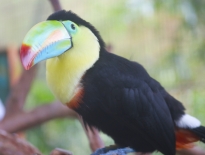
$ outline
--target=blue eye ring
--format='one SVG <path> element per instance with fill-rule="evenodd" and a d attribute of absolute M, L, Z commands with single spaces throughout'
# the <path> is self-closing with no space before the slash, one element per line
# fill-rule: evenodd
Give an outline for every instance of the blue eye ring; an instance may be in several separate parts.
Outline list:
<path fill-rule="evenodd" d="M 62 21 L 62 23 L 66 29 L 69 33 L 70 35 L 71 33 L 71 35 L 76 33 L 78 30 L 78 25 L 77 25 L 71 21 L 67 20 L 68 21 Z"/>

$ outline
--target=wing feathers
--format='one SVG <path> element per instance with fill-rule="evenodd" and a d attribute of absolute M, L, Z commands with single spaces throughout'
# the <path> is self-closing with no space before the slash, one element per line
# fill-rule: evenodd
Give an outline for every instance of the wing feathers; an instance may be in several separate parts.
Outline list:
<path fill-rule="evenodd" d="M 175 152 L 175 140 L 174 125 L 170 113 L 166 104 L 163 98 L 159 92 L 153 92 L 146 83 L 140 82 L 139 88 L 124 88 L 114 91 L 119 93 L 120 97 L 120 100 L 118 100 L 118 114 L 116 118 L 122 122 L 120 123 L 125 123 L 143 135 L 144 139 L 147 139 L 147 142 L 151 145 L 167 155 L 173 155 Z"/>

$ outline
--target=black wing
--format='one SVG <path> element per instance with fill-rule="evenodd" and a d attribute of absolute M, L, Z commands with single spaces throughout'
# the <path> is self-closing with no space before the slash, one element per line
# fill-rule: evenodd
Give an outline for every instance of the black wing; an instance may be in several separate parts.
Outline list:
<path fill-rule="evenodd" d="M 172 155 L 175 154 L 175 140 L 174 125 L 168 108 L 160 92 L 159 91 L 153 92 L 151 88 L 144 81 L 140 81 L 138 87 L 132 88 L 119 88 L 113 92 L 113 96 L 119 95 L 118 99 L 115 106 L 116 113 L 113 113 L 113 107 L 108 108 L 104 107 L 109 114 L 113 116 L 110 117 L 115 117 L 116 121 L 123 124 L 132 129 L 137 131 L 148 144 L 152 145 L 153 148 L 156 148 L 163 153 L 168 155 L 168 154 Z M 114 103 L 109 103 L 112 104 Z"/>

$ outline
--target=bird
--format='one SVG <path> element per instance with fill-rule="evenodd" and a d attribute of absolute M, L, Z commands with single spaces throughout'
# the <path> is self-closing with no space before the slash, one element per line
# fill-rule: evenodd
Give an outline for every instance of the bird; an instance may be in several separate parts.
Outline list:
<path fill-rule="evenodd" d="M 197 141 L 201 141 L 205 143 L 205 128 L 198 119 L 186 113 L 183 104 L 168 93 L 160 83 L 149 75 L 145 68 L 140 64 L 109 52 L 106 49 L 105 43 L 102 38 L 99 32 L 94 26 L 71 11 L 62 10 L 52 14 L 44 21 L 37 24 L 29 30 L 25 37 L 21 46 L 20 55 L 21 61 L 25 69 L 28 70 L 34 65 L 46 59 L 46 78 L 48 86 L 55 96 L 64 104 L 78 113 L 82 118 L 85 125 L 94 127 L 111 137 L 119 148 L 129 147 L 139 152 L 146 153 L 158 151 L 165 155 L 174 155 L 178 149 L 182 149 L 192 147 L 193 143 Z"/>

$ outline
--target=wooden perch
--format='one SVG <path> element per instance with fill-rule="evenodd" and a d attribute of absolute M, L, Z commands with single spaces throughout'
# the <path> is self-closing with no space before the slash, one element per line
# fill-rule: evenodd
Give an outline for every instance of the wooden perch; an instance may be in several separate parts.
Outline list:
<path fill-rule="evenodd" d="M 82 117 L 78 115 L 78 118 L 84 130 L 89 141 L 89 143 L 90 147 L 93 152 L 100 148 L 103 148 L 104 146 L 104 144 L 101 138 L 100 137 L 98 129 L 94 128 L 91 128 L 88 126 L 85 127 L 84 123 L 83 122 Z"/>
<path fill-rule="evenodd" d="M 41 124 L 47 121 L 55 118 L 70 117 L 70 118 L 77 117 L 77 114 L 72 110 L 68 108 L 62 104 L 58 102 L 53 102 L 55 103 L 48 104 L 38 107 L 35 109 L 29 112 L 25 112 L 17 113 L 6 118 L 1 122 L 0 123 L 0 129 L 6 130 L 8 132 L 12 133 L 25 130 L 30 128 Z"/>
<path fill-rule="evenodd" d="M 0 131 L 0 154 L 3 155 L 41 155 L 40 151 L 29 143 L 21 139 L 14 135 L 6 133 L 5 131 L 1 130 Z"/>
<path fill-rule="evenodd" d="M 205 155 L 205 150 L 197 146 L 195 146 L 195 147 L 184 150 L 177 151 L 177 154 L 180 155 Z"/>
<path fill-rule="evenodd" d="M 69 151 L 63 149 L 57 148 L 53 150 L 50 155 L 74 155 Z"/>
<path fill-rule="evenodd" d="M 13 88 L 10 94 L 10 95 L 7 100 L 6 105 L 6 114 L 5 118 L 8 117 L 10 116 L 8 115 L 14 115 L 14 114 L 19 112 L 22 111 L 23 106 L 24 106 L 27 95 L 30 89 L 31 84 L 35 76 L 37 68 L 35 65 L 33 68 L 28 71 L 24 71 L 18 83 Z"/>
<path fill-rule="evenodd" d="M 58 11 L 61 10 L 61 6 L 59 0 L 50 0 L 50 2 L 52 6 L 54 11 Z"/>
<path fill-rule="evenodd" d="M 40 106 L 33 110 L 29 112 L 22 112 L 11 115 L 0 122 L 0 129 L 2 129 L 8 132 L 13 133 L 25 130 L 41 124 L 52 119 L 59 118 L 67 117 L 72 118 L 78 118 L 80 121 L 83 127 L 84 127 L 81 117 L 78 117 L 78 114 L 61 103 L 59 102 L 52 102 L 54 103 L 50 103 Z M 91 150 L 94 151 L 99 148 L 103 147 L 104 145 L 99 135 L 99 131 L 95 128 L 91 129 L 88 126 L 86 131 L 85 129 L 85 132 L 88 138 Z"/>
<path fill-rule="evenodd" d="M 1 130 L 0 131 L 0 154 L 3 155 L 42 155 L 42 153 L 36 148 L 32 145 L 26 141 L 13 134 L 10 134 L 5 131 Z M 50 155 L 74 155 L 69 151 L 65 150 L 58 148 L 57 148 L 53 150 Z"/>
<path fill-rule="evenodd" d="M 99 132 L 96 128 L 92 128 L 92 129 L 89 127 L 88 126 L 86 131 L 85 129 L 85 132 L 89 141 L 89 143 L 90 147 L 93 152 L 100 148 L 104 147 L 104 144 L 101 138 L 100 137 Z"/>

